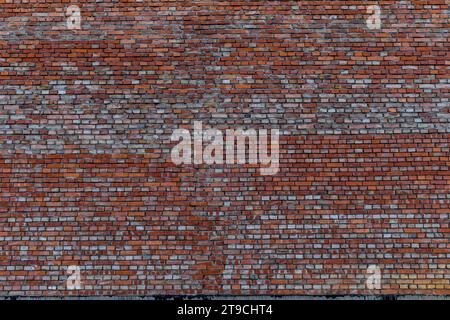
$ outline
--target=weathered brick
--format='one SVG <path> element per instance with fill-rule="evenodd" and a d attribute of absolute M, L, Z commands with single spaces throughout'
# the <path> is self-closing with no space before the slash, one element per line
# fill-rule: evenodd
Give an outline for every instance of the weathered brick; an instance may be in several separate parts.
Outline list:
<path fill-rule="evenodd" d="M 13 0 L 0 4 L 0 295 L 59 296 L 190 294 L 288 294 L 292 295 L 339 294 L 450 295 L 449 251 L 450 178 L 450 138 L 448 4 L 445 0 L 411 1 L 208 1 L 81 1 L 81 30 L 68 30 L 65 13 L 69 3 Z M 255 165 L 175 165 L 170 159 L 172 131 L 180 127 L 191 130 L 195 120 L 220 130 L 246 128 L 280 129 L 280 171 L 274 176 L 260 176 Z M 366 27 L 367 5 L 378 4 L 382 10 L 380 30 Z M 382 289 L 372 291 L 365 286 L 370 264 L 381 268 Z M 68 266 L 80 266 L 82 287 L 71 291 L 66 287 Z"/>

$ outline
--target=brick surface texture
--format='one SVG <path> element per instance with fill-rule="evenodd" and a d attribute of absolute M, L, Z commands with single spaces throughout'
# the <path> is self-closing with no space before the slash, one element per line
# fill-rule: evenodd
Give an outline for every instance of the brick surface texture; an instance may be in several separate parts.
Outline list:
<path fill-rule="evenodd" d="M 449 2 L 445 0 L 398 1 L 180 1 L 120 0 L 39 1 L 0 0 L 0 296 L 273 295 L 450 295 L 449 223 L 450 205 Z M 177 127 L 192 130 L 194 121 L 222 130 L 243 128 L 280 129 L 280 165 L 278 174 L 261 176 L 258 166 L 246 164 L 176 165 L 171 161 L 172 134 Z M 381 7 L 381 27 L 373 30 L 366 25 L 369 4 Z M 77 5 L 81 12 L 81 30 L 67 28 L 68 6 Z M 367 288 L 368 266 L 376 266 L 381 272 L 381 288 Z M 74 289 L 67 288 L 69 266 L 79 266 L 82 286 Z"/>

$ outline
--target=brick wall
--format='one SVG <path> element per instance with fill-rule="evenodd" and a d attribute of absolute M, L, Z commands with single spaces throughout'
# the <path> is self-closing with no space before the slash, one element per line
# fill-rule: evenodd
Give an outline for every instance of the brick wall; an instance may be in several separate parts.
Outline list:
<path fill-rule="evenodd" d="M 450 295 L 449 251 L 450 173 L 449 34 L 449 8 L 447 0 L 397 1 L 107 1 L 6 0 L 0 2 L 0 295 L 55 296 L 76 295 L 245 294 L 336 295 L 341 294 Z M 202 121 L 204 127 L 280 129 L 280 162 L 278 174 L 262 176 L 254 164 L 175 165 L 171 160 L 172 134 L 177 128 L 192 129 L 193 121 Z M 367 6 L 378 5 L 381 10 L 381 28 L 369 28 Z M 69 5 L 80 7 L 81 29 L 68 28 Z M 380 271 L 381 287 L 367 286 L 374 269 Z M 67 285 L 78 269 L 81 280 L 74 288 Z"/>

